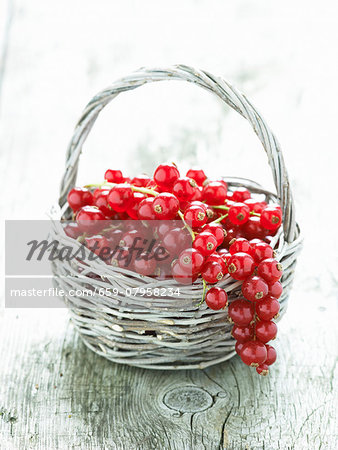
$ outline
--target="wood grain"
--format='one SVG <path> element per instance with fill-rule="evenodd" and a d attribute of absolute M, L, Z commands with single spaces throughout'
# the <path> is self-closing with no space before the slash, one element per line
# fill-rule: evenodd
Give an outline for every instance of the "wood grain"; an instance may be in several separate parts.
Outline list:
<path fill-rule="evenodd" d="M 280 324 L 276 345 L 279 357 L 268 378 L 259 377 L 235 357 L 229 362 L 201 371 L 166 372 L 137 369 L 111 363 L 95 355 L 82 344 L 70 325 L 67 310 L 0 310 L 0 448 L 5 450 L 30 449 L 225 449 L 334 450 L 338 448 L 337 422 L 337 296 L 337 244 L 333 238 L 330 248 L 323 250 L 320 229 L 334 237 L 337 222 L 335 209 L 329 222 L 322 220 L 331 204 L 337 165 L 332 147 L 335 137 L 337 105 L 327 99 L 337 98 L 338 65 L 332 60 L 338 27 L 327 27 L 334 19 L 328 8 L 335 5 L 330 1 L 319 12 L 311 2 L 285 0 L 285 13 L 275 15 L 269 3 L 253 5 L 247 0 L 213 11 L 215 17 L 209 17 L 210 5 L 205 1 L 172 2 L 173 8 L 164 9 L 151 0 L 153 15 L 145 17 L 143 4 L 102 1 L 99 6 L 89 1 L 61 0 L 53 5 L 42 0 L 31 1 L 15 0 L 10 33 L 1 34 L 0 48 L 6 47 L 6 61 L 2 84 L 0 134 L 0 174 L 2 182 L 1 209 L 6 218 L 40 218 L 56 199 L 66 145 L 76 119 L 87 98 L 117 76 L 148 63 L 189 62 L 224 73 L 245 91 L 254 93 L 254 101 L 271 118 L 282 141 L 298 207 L 297 213 L 305 233 L 305 247 L 298 264 L 296 280 L 286 316 Z M 197 128 L 179 129 L 189 163 L 200 158 L 201 151 L 193 146 L 196 137 L 221 155 L 234 144 L 236 159 L 250 163 L 252 141 L 241 134 L 228 116 L 219 117 L 197 100 L 194 93 L 187 107 Z M 143 162 L 150 167 L 167 152 L 160 150 L 150 155 L 147 145 L 141 143 L 135 152 L 143 148 Z M 97 159 L 108 150 L 109 117 L 105 123 L 106 131 L 98 136 Z M 131 146 L 133 132 L 114 141 L 114 149 L 120 149 L 128 138 Z M 157 125 L 170 119 L 179 112 L 178 108 L 164 112 Z M 1 24 L 7 23 L 8 4 L 0 3 Z M 119 167 L 123 151 L 115 151 L 111 157 Z M 119 109 L 126 118 L 131 114 L 128 103 Z M 89 176 L 92 162 L 84 161 L 84 173 Z M 228 152 L 226 169 L 232 166 L 232 152 Z M 320 94 L 313 93 L 319 79 L 321 84 Z M 230 47 L 223 47 L 235 37 L 237 43 Z M 209 30 L 207 34 L 196 33 L 196 28 Z M 227 136 L 235 129 L 233 141 Z M 178 40 L 171 41 L 174 29 Z M 173 144 L 177 145 L 177 136 L 173 134 Z M 326 196 L 314 184 L 322 186 Z M 209 119 L 203 123 L 205 110 Z M 260 160 L 255 160 L 259 172 Z"/>

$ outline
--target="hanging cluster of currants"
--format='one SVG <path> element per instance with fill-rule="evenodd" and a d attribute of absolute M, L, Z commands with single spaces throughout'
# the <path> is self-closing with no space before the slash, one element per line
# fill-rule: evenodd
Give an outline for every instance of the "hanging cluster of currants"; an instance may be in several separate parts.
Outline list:
<path fill-rule="evenodd" d="M 204 300 L 210 309 L 219 310 L 228 306 L 228 293 L 218 285 L 226 276 L 242 282 L 242 296 L 229 304 L 229 319 L 234 323 L 232 335 L 236 340 L 236 350 L 245 364 L 255 367 L 258 373 L 266 376 L 269 367 L 276 359 L 275 349 L 267 343 L 276 336 L 277 328 L 272 319 L 276 318 L 280 308 L 278 299 L 282 293 L 281 277 L 283 268 L 274 257 L 273 249 L 269 244 L 282 223 L 281 206 L 253 198 L 250 191 L 242 186 L 231 190 L 224 180 L 209 181 L 203 170 L 190 169 L 183 178 L 175 164 L 161 164 L 156 169 L 152 178 L 145 175 L 132 178 L 124 177 L 120 170 L 106 170 L 103 184 L 71 189 L 68 195 L 68 204 L 72 209 L 77 222 L 66 225 L 65 232 L 71 237 L 81 240 L 88 248 L 101 256 L 101 249 L 117 246 L 125 256 L 136 239 L 149 240 L 150 232 L 157 238 L 156 245 L 136 257 L 129 258 L 128 269 L 143 275 L 163 279 L 173 278 L 179 283 L 189 285 L 202 278 L 204 286 Z M 121 261 L 116 257 L 116 253 L 107 251 L 104 259 L 106 263 L 121 266 Z M 105 227 L 106 220 L 128 221 L 128 227 L 123 230 L 119 227 Z M 161 247 L 171 257 L 159 259 L 153 256 Z M 154 227 L 149 227 L 149 223 L 154 223 Z"/>

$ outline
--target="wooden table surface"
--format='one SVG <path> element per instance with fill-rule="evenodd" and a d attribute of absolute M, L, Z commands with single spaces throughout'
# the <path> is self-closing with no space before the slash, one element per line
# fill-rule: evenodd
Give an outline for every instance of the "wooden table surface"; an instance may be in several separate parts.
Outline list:
<path fill-rule="evenodd" d="M 283 8 L 264 1 L 241 0 L 232 5 L 211 7 L 206 0 L 173 1 L 165 7 L 155 1 L 143 2 L 64 0 L 53 3 L 37 0 L 0 0 L 0 160 L 2 187 L 0 202 L 3 218 L 29 219 L 42 217 L 56 199 L 66 145 L 81 109 L 91 96 L 115 78 L 143 65 L 159 65 L 178 62 L 190 63 L 225 76 L 246 93 L 268 119 L 283 145 L 305 241 L 287 314 L 280 324 L 277 342 L 278 360 L 267 378 L 260 377 L 234 357 L 231 361 L 200 371 L 154 371 L 113 364 L 87 350 L 75 333 L 65 309 L 1 309 L 0 321 L 0 449 L 6 449 L 255 449 L 337 449 L 337 344 L 338 248 L 335 236 L 337 228 L 337 170 L 338 62 L 333 57 L 338 36 L 337 9 L 333 0 L 325 2 L 319 14 L 313 1 L 283 2 Z M 156 87 L 156 97 L 148 89 L 119 101 L 103 115 L 88 143 L 81 173 L 82 181 L 101 179 L 104 168 L 110 165 L 134 172 L 153 169 L 170 152 L 173 158 L 191 164 L 197 161 L 208 165 L 209 173 L 220 172 L 218 161 L 222 161 L 222 174 L 249 176 L 271 184 L 265 158 L 250 129 L 216 102 L 210 102 L 206 94 L 189 88 L 186 93 L 175 86 L 172 91 Z"/>

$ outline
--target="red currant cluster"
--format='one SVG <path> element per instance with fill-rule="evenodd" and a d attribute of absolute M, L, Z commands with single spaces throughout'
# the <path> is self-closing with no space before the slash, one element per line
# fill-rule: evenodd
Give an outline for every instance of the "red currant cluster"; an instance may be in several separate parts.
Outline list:
<path fill-rule="evenodd" d="M 281 266 L 273 257 L 273 249 L 269 244 L 283 221 L 280 205 L 270 204 L 253 197 L 248 189 L 241 187 L 230 190 L 224 180 L 208 180 L 203 170 L 190 169 L 183 178 L 175 164 L 161 164 L 156 168 L 153 178 L 143 175 L 131 179 L 123 176 L 120 170 L 106 170 L 105 182 L 99 185 L 89 185 L 83 188 L 73 188 L 68 195 L 68 202 L 73 211 L 77 222 L 67 225 L 65 232 L 71 237 L 82 240 L 85 245 L 108 263 L 122 265 L 109 250 L 107 259 L 102 257 L 101 252 L 116 243 L 123 255 L 128 253 L 136 239 L 149 240 L 149 221 L 158 220 L 151 231 L 158 241 L 154 246 L 136 257 L 130 257 L 128 268 L 142 275 L 153 276 L 162 280 L 172 276 L 178 283 L 189 285 L 201 277 L 204 287 L 203 301 L 212 309 L 217 310 L 227 307 L 228 297 L 225 290 L 215 285 L 227 277 L 242 281 L 242 293 L 244 297 L 233 301 L 229 307 L 229 316 L 234 323 L 232 334 L 237 341 L 236 350 L 246 364 L 257 367 L 257 373 L 266 374 L 268 366 L 276 360 L 274 348 L 265 344 L 276 336 L 276 326 L 272 319 L 279 313 L 278 299 L 283 291 L 279 280 L 282 274 Z M 109 220 L 128 221 L 127 231 L 118 227 L 106 227 L 103 222 Z M 164 263 L 153 257 L 160 249 L 171 257 L 169 265 L 166 257 Z M 175 225 L 168 226 L 168 220 Z"/>

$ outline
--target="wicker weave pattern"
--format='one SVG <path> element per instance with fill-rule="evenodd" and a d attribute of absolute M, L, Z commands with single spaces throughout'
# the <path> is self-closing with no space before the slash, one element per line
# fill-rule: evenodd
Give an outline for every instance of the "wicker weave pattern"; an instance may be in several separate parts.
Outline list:
<path fill-rule="evenodd" d="M 54 261 L 53 266 L 56 286 L 66 291 L 73 287 L 81 289 L 89 286 L 102 287 L 118 287 L 121 294 L 117 297 L 101 295 L 64 298 L 71 311 L 72 320 L 87 346 L 97 353 L 113 361 L 148 368 L 171 369 L 203 368 L 228 359 L 234 355 L 234 341 L 230 335 L 231 326 L 226 321 L 227 311 L 212 311 L 204 305 L 197 307 L 202 295 L 202 284 L 196 281 L 192 287 L 180 286 L 180 298 L 144 297 L 126 294 L 126 288 L 146 287 L 151 289 L 178 285 L 173 281 L 159 281 L 125 270 L 106 265 L 103 261 L 94 261 L 90 268 L 79 262 L 66 262 Z M 82 113 L 67 151 L 66 168 L 62 181 L 59 202 L 62 215 L 67 211 L 66 197 L 68 192 L 75 184 L 82 147 L 100 111 L 114 98 L 121 93 L 154 81 L 169 80 L 180 80 L 192 82 L 218 96 L 249 121 L 267 153 L 278 195 L 264 190 L 254 182 L 237 178 L 226 179 L 230 186 L 246 186 L 253 192 L 264 194 L 267 201 L 278 201 L 282 206 L 284 227 L 276 236 L 272 244 L 277 252 L 277 259 L 282 262 L 284 270 L 282 281 L 284 290 L 281 300 L 281 316 L 284 312 L 292 282 L 297 255 L 301 247 L 301 240 L 298 227 L 295 221 L 294 206 L 283 157 L 278 142 L 260 115 L 247 99 L 227 82 L 206 72 L 180 65 L 164 69 L 142 69 L 116 82 L 93 98 Z M 54 211 L 54 237 L 63 244 L 75 247 L 80 244 L 65 236 L 57 220 L 60 216 L 60 210 Z M 225 276 L 220 284 L 229 294 L 230 301 L 239 296 L 241 283 Z"/>

